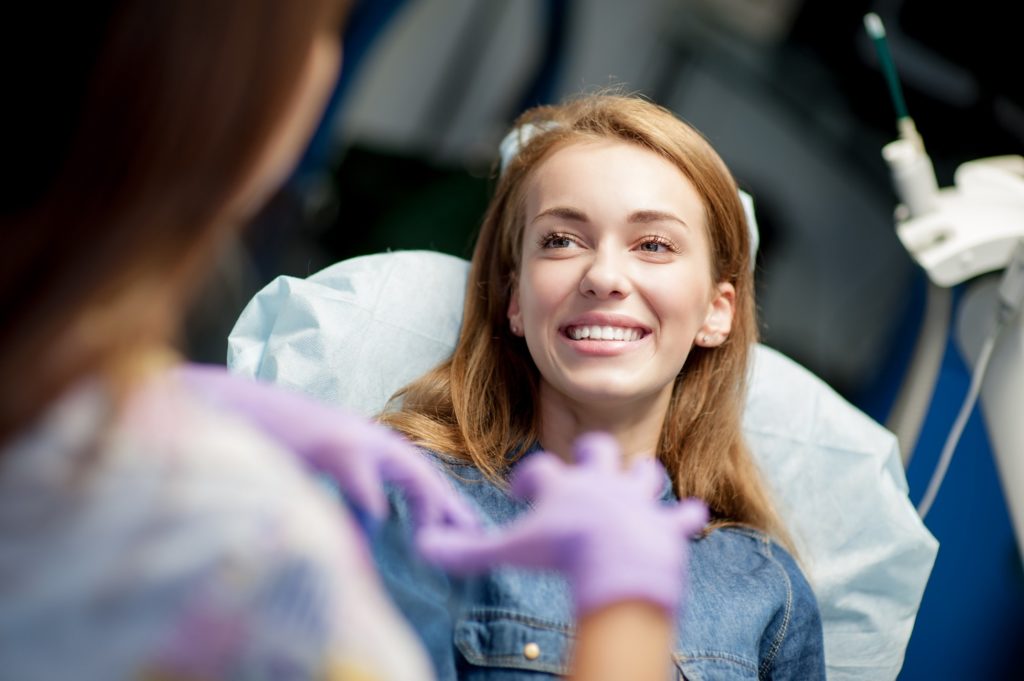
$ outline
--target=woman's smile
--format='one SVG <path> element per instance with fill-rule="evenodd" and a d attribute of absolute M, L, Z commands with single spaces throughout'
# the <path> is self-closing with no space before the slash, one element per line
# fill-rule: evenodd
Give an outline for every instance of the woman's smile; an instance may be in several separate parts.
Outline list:
<path fill-rule="evenodd" d="M 613 356 L 641 349 L 643 340 L 650 338 L 651 328 L 626 315 L 611 313 L 589 313 L 576 317 L 559 329 L 561 335 L 575 352 L 591 356 Z"/>

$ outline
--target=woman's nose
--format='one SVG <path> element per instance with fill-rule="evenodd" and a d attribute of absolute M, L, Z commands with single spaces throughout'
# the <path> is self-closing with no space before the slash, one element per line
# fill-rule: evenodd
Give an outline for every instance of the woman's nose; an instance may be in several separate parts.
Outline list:
<path fill-rule="evenodd" d="M 615 253 L 597 251 L 594 255 L 583 274 L 580 283 L 580 292 L 585 295 L 603 299 L 609 298 L 624 297 L 630 293 L 631 287 L 625 263 Z"/>

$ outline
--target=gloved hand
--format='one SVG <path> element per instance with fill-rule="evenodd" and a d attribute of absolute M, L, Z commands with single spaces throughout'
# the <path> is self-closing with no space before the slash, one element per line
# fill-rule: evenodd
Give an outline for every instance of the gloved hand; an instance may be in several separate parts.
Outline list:
<path fill-rule="evenodd" d="M 409 501 L 415 524 L 419 527 L 442 525 L 470 529 L 479 527 L 478 517 L 444 478 L 416 449 L 399 435 L 362 417 L 284 389 L 228 373 L 224 367 L 187 364 L 175 368 L 174 374 L 187 388 L 213 404 L 241 415 L 272 439 L 296 454 L 310 467 L 334 480 L 347 500 L 379 520 L 387 515 L 388 504 L 383 484 L 390 481 L 402 488 Z"/>
<path fill-rule="evenodd" d="M 476 573 L 497 565 L 554 569 L 564 573 L 572 589 L 577 616 L 620 601 L 645 600 L 674 613 L 685 587 L 689 537 L 702 529 L 709 519 L 706 505 L 694 499 L 669 506 L 657 500 L 664 484 L 663 468 L 655 459 L 640 460 L 624 471 L 618 445 L 610 435 L 594 433 L 580 437 L 574 445 L 578 465 L 571 467 L 549 453 L 538 452 L 519 464 L 510 488 L 515 497 L 533 502 L 533 509 L 496 533 L 430 528 L 418 536 L 419 549 L 428 559 L 455 573 Z"/>

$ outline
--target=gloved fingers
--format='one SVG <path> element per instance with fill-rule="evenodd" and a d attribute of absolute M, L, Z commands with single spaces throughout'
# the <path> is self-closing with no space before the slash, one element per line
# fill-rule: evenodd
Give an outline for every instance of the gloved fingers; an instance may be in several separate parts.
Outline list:
<path fill-rule="evenodd" d="M 644 458 L 633 462 L 628 472 L 629 476 L 642 493 L 645 499 L 653 499 L 659 497 L 665 487 L 666 479 L 665 469 L 656 458 Z"/>
<path fill-rule="evenodd" d="M 396 433 L 363 417 L 296 392 L 228 373 L 223 367 L 183 364 L 172 371 L 187 387 L 206 399 L 238 412 L 266 434 L 297 455 L 315 470 L 325 473 L 334 481 L 347 499 L 379 520 L 387 515 L 388 505 L 382 483 L 391 481 L 404 489 L 414 504 L 414 511 L 420 524 L 447 522 L 454 525 L 476 527 L 479 520 L 458 495 L 414 447 Z"/>
<path fill-rule="evenodd" d="M 224 366 L 192 363 L 183 363 L 171 368 L 171 375 L 190 392 L 204 400 L 218 406 L 236 409 L 248 401 L 259 401 L 249 398 L 249 393 L 259 389 L 259 384 L 254 380 L 231 375 Z"/>
<path fill-rule="evenodd" d="M 414 524 L 418 527 L 441 525 L 470 529 L 479 527 L 480 523 L 478 516 L 467 504 L 455 489 L 442 478 L 440 473 L 432 469 L 424 472 L 416 471 L 413 475 L 408 468 L 396 474 L 393 469 L 387 480 L 401 488 L 408 500 L 412 511 Z"/>
<path fill-rule="evenodd" d="M 232 411 L 246 419 L 255 427 L 305 459 L 314 447 L 325 439 L 325 434 L 344 428 L 338 422 L 347 423 L 349 415 L 306 395 L 250 378 L 231 374 L 222 366 L 182 364 L 172 370 L 174 376 L 189 390 L 202 399 L 221 408 Z"/>
<path fill-rule="evenodd" d="M 536 499 L 544 487 L 551 481 L 563 475 L 567 468 L 560 459 L 554 455 L 544 451 L 540 451 L 529 456 L 517 465 L 510 481 L 510 491 L 513 497 L 522 500 L 530 501 Z"/>
<path fill-rule="evenodd" d="M 698 499 L 690 498 L 681 501 L 671 511 L 673 518 L 674 524 L 678 531 L 685 536 L 692 537 L 702 531 L 706 526 L 709 520 L 709 511 L 706 504 Z"/>
<path fill-rule="evenodd" d="M 377 450 L 372 454 L 376 459 L 382 483 L 386 481 L 401 488 L 409 500 L 417 526 L 444 524 L 468 528 L 479 527 L 479 518 L 443 476 L 425 457 L 421 452 L 403 439 L 396 435 L 376 440 Z M 389 430 L 386 435 L 393 435 Z"/>
<path fill-rule="evenodd" d="M 394 432 L 363 417 L 295 392 L 228 373 L 223 367 L 184 365 L 175 369 L 175 373 L 186 386 L 203 396 L 240 413 L 266 434 L 297 455 L 315 470 L 325 473 L 336 483 L 344 496 L 356 506 L 379 519 L 387 515 L 388 505 L 383 485 L 385 481 L 393 482 L 403 488 L 416 503 L 420 523 L 448 522 L 476 526 L 476 518 L 441 477 L 414 447 Z"/>
<path fill-rule="evenodd" d="M 427 506 L 423 510 L 423 521 L 417 521 L 420 528 L 428 524 L 436 524 L 465 529 L 477 529 L 482 525 L 478 515 L 461 496 L 458 491 L 445 480 L 435 471 L 431 472 L 437 479 L 436 484 L 429 484 L 420 488 L 416 491 L 424 495 L 416 500 Z"/>
<path fill-rule="evenodd" d="M 607 471 L 616 471 L 621 469 L 621 449 L 614 437 L 609 434 L 601 432 L 591 432 L 579 436 L 574 442 L 574 453 L 577 463 L 592 469 Z"/>
<path fill-rule="evenodd" d="M 319 468 L 336 482 L 343 496 L 352 503 L 365 511 L 377 520 L 382 520 L 388 515 L 389 507 L 383 486 L 372 461 L 360 458 L 361 452 L 344 452 L 334 451 L 334 457 L 348 457 L 342 468 L 329 463 Z"/>
<path fill-rule="evenodd" d="M 543 537 L 535 523 L 525 522 L 516 524 L 504 530 L 487 532 L 448 527 L 427 527 L 417 532 L 416 541 L 418 549 L 425 558 L 452 573 L 461 574 L 479 573 L 500 565 L 527 567 L 549 567 L 548 552 L 544 550 Z"/>
<path fill-rule="evenodd" d="M 441 519 L 446 526 L 467 529 L 473 529 L 481 527 L 481 522 L 478 515 L 458 494 L 453 492 L 452 496 L 445 499 L 442 510 Z"/>

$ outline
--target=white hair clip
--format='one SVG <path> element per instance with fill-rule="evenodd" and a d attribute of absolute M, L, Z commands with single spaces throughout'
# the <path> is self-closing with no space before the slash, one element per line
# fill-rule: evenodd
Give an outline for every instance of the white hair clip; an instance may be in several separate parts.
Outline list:
<path fill-rule="evenodd" d="M 511 161 L 528 142 L 540 133 L 546 132 L 559 128 L 559 123 L 552 121 L 547 121 L 539 123 L 526 123 L 513 129 L 504 137 L 499 146 L 500 160 L 500 167 L 499 174 L 503 174 Z"/>
<path fill-rule="evenodd" d="M 754 270 L 756 262 L 756 257 L 759 246 L 759 230 L 754 209 L 754 201 L 751 195 L 740 189 L 738 193 L 746 215 L 750 241 L 750 269 Z"/>

